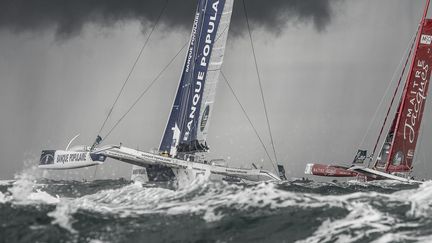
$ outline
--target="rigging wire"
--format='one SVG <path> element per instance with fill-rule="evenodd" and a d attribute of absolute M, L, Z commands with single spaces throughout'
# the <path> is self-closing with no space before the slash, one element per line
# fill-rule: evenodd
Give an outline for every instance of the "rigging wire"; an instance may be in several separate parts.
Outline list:
<path fill-rule="evenodd" d="M 253 55 L 254 59 L 255 67 L 258 79 L 261 97 L 264 108 L 267 124 L 267 126 L 273 151 L 275 160 L 275 163 L 278 163 L 277 155 L 276 152 L 270 124 L 267 108 L 265 100 L 261 81 L 260 74 L 257 62 L 252 36 L 249 22 L 247 12 L 245 1 L 246 0 L 243 0 L 243 5 L 247 26 Z"/>
<path fill-rule="evenodd" d="M 143 52 L 149 41 L 160 20 L 168 5 L 168 0 L 166 0 L 164 5 L 159 14 L 153 26 L 144 43 L 141 48 L 139 53 L 136 58 L 118 94 L 108 113 L 108 114 L 99 130 L 98 134 L 100 134 L 105 126 L 108 120 L 112 113 L 112 112 L 120 97 L 123 92 L 126 85 L 130 79 L 131 76 L 139 60 L 143 53 Z"/>
<path fill-rule="evenodd" d="M 274 164 L 268 151 L 264 143 L 257 130 L 253 124 L 243 105 L 241 103 L 225 75 L 221 69 L 221 74 L 225 82 L 229 88 L 234 97 L 242 110 L 245 116 L 252 128 L 260 142 L 262 146 L 274 169 L 277 171 L 277 169 Z"/>
<path fill-rule="evenodd" d="M 407 58 L 409 58 L 415 38 L 418 32 L 418 29 L 417 31 L 413 36 L 409 42 L 404 54 L 400 60 L 400 61 L 392 76 L 391 82 L 388 85 L 374 113 L 374 114 L 362 139 L 358 146 L 358 149 L 362 147 L 366 138 L 370 132 L 371 129 L 373 124 L 377 117 L 378 113 L 378 112 L 382 106 L 385 98 L 390 90 L 390 89 L 392 85 L 396 80 L 397 70 L 402 66 L 404 59 L 403 57 L 407 55 L 408 54 Z M 409 47 L 410 45 L 411 43 L 411 48 Z"/>
<path fill-rule="evenodd" d="M 158 74 L 152 81 L 144 90 L 140 95 L 134 102 L 130 107 L 120 118 L 114 125 L 100 142 L 100 143 L 109 136 L 112 132 L 118 125 L 128 114 L 141 99 L 150 89 L 174 61 L 187 45 L 189 44 L 188 40 L 172 58 L 169 62 Z M 224 30 L 221 33 L 216 39 L 215 42 L 217 42 L 225 32 L 228 28 L 228 26 L 226 26 Z"/>
<path fill-rule="evenodd" d="M 395 90 L 391 101 L 384 120 L 383 124 L 381 128 L 373 150 L 372 155 L 374 155 L 376 151 L 377 146 L 381 137 L 382 133 L 386 123 L 394 101 L 400 86 L 402 80 L 408 63 L 410 59 L 411 54 L 414 47 L 415 41 L 413 41 L 409 52 L 406 59 L 404 67 L 399 78 L 397 86 Z M 418 30 L 415 35 L 416 37 L 418 32 Z"/>
<path fill-rule="evenodd" d="M 109 131 L 105 136 L 103 139 L 106 139 L 118 125 L 126 116 L 135 106 L 140 100 L 148 91 L 154 84 L 162 75 L 174 61 L 177 57 L 183 50 L 187 45 L 189 43 L 185 43 L 183 46 L 170 61 L 158 74 L 152 81 L 144 90 L 134 102 L 130 107 L 120 118 Z"/>

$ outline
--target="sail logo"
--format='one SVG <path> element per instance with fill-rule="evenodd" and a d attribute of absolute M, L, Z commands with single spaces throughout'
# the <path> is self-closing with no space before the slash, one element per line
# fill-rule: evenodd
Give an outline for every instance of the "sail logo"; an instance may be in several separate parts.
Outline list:
<path fill-rule="evenodd" d="M 185 133 L 183 140 L 186 141 L 188 140 L 189 135 L 192 128 L 192 124 L 194 120 L 196 111 L 197 110 L 197 106 L 199 102 L 201 97 L 200 93 L 202 88 L 202 83 L 204 79 L 204 75 L 205 76 L 203 72 L 200 72 L 199 71 L 197 80 L 196 85 L 194 92 L 194 95 L 192 99 L 192 104 L 189 116 L 189 120 L 187 124 L 187 130 Z"/>
<path fill-rule="evenodd" d="M 417 66 L 420 70 L 415 71 L 411 89 L 410 94 L 412 98 L 409 100 L 408 107 L 403 132 L 405 141 L 408 137 L 409 142 L 412 143 L 415 141 L 417 131 L 416 126 L 421 115 L 421 111 L 423 107 L 424 101 L 426 98 L 426 88 L 428 84 L 428 72 L 429 67 L 424 60 L 417 60 Z"/>
<path fill-rule="evenodd" d="M 200 13 L 197 13 L 195 17 L 193 25 L 191 38 L 190 42 L 190 46 L 188 52 L 187 59 L 186 63 L 185 72 L 188 73 L 190 69 L 191 60 L 193 55 L 193 51 L 194 49 L 193 47 L 196 39 L 196 35 Z"/>
<path fill-rule="evenodd" d="M 212 7 L 214 11 L 214 15 L 212 16 L 210 16 L 210 20 L 208 24 L 207 35 L 206 33 L 205 41 L 205 45 L 203 49 L 201 61 L 200 63 L 202 67 L 206 67 L 207 65 L 207 60 L 209 56 L 211 48 L 212 42 L 213 42 L 211 38 L 212 38 L 212 34 L 215 30 L 215 23 L 217 16 L 218 11 L 218 7 L 219 1 L 215 1 L 217 2 L 213 3 Z"/>
<path fill-rule="evenodd" d="M 53 155 L 49 154 L 45 155 L 41 160 L 44 164 L 48 164 L 52 163 L 53 159 Z"/>
<path fill-rule="evenodd" d="M 199 67 L 197 69 L 194 88 L 194 92 L 192 97 L 190 110 L 186 126 L 186 130 L 183 137 L 183 141 L 188 141 L 196 115 L 202 96 L 202 92 L 207 71 L 208 65 L 208 60 L 210 56 L 212 47 L 214 41 L 218 23 L 217 22 L 219 1 L 216 1 L 210 6 L 214 13 L 210 14 L 204 14 L 204 16 L 209 18 L 203 21 L 207 22 L 206 30 L 203 28 L 201 32 L 200 45 L 203 40 L 203 46 L 201 52 L 198 56 Z"/>
<path fill-rule="evenodd" d="M 423 44 L 425 44 L 430 45 L 432 42 L 432 36 L 430 35 L 424 35 L 424 33 L 421 37 L 420 43 Z"/>
<path fill-rule="evenodd" d="M 87 153 L 75 153 L 71 154 L 61 154 L 57 155 L 56 159 L 56 163 L 66 163 L 71 162 L 86 161 L 87 157 Z"/>
<path fill-rule="evenodd" d="M 49 164 L 53 164 L 54 163 L 54 159 L 55 151 L 53 150 L 44 150 L 41 155 L 40 162 L 41 165 Z"/>
<path fill-rule="evenodd" d="M 210 110 L 210 106 L 208 105 L 207 105 L 204 111 L 201 119 L 200 128 L 201 132 L 204 131 L 205 127 L 206 126 L 209 115 Z"/>

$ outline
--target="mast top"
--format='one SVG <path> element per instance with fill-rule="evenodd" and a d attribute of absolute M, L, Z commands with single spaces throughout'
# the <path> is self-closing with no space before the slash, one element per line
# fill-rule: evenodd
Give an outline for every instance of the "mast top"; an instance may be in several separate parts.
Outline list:
<path fill-rule="evenodd" d="M 430 2 L 430 0 L 426 0 L 426 2 L 423 15 L 421 22 L 421 23 L 423 26 L 427 15 Z"/>

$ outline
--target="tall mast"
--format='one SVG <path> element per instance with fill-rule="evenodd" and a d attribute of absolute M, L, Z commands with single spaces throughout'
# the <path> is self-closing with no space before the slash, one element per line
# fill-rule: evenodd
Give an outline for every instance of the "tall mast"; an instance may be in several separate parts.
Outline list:
<path fill-rule="evenodd" d="M 399 105 L 398 109 L 387 137 L 378 159 L 375 164 L 375 168 L 384 170 L 388 172 L 409 172 L 412 168 L 412 164 L 424 109 L 425 106 L 432 66 L 432 21 L 426 18 L 430 1 L 431 0 L 427 0 L 416 39 L 414 51 L 409 71 Z"/>
<path fill-rule="evenodd" d="M 179 153 L 189 153 L 204 152 L 208 150 L 206 139 L 215 96 L 216 88 L 223 59 L 226 41 L 231 18 L 232 9 L 234 0 L 199 0 L 186 57 L 177 92 L 168 122 L 159 148 L 160 152 L 175 156 Z"/>

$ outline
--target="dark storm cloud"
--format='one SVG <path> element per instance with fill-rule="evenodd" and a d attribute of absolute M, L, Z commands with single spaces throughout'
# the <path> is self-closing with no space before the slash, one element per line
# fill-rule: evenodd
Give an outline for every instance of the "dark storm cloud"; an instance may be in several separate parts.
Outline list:
<path fill-rule="evenodd" d="M 24 32 L 36 32 L 49 29 L 55 30 L 57 37 L 68 38 L 79 34 L 84 26 L 90 23 L 109 28 L 115 24 L 134 20 L 143 23 L 143 30 L 147 29 L 148 25 L 155 21 L 166 1 L 160 0 L 53 0 L 0 0 L 0 29 L 12 31 L 17 33 Z M 279 34 L 289 21 L 313 23 L 317 30 L 323 30 L 330 22 L 333 10 L 333 2 L 338 0 L 274 0 L 270 1 L 264 0 L 246 0 L 247 9 L 250 20 L 254 25 Z M 165 29 L 170 30 L 174 28 L 189 28 L 197 0 L 171 0 L 162 19 Z M 234 32 L 241 33 L 244 29 L 244 17 L 242 1 L 236 1 L 233 24 Z"/>
<path fill-rule="evenodd" d="M 251 22 L 267 30 L 277 33 L 281 32 L 289 21 L 305 23 L 310 22 L 314 24 L 315 28 L 320 31 L 325 29 L 326 26 L 330 23 L 334 10 L 334 4 L 340 1 L 334 0 L 273 0 L 269 1 L 257 0 L 245 0 L 248 17 L 250 18 Z M 233 17 L 235 18 L 244 18 L 243 1 L 236 1 L 235 7 L 236 13 Z"/>

